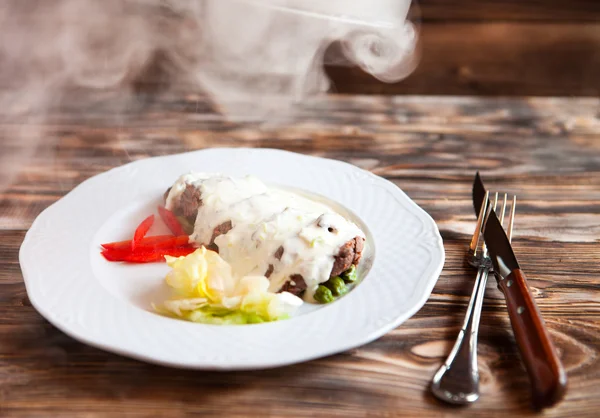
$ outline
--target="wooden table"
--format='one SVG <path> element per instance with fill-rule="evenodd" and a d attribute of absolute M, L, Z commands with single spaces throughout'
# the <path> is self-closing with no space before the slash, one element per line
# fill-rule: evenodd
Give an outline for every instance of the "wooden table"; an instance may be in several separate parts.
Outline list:
<path fill-rule="evenodd" d="M 196 95 L 166 94 L 141 107 L 109 95 L 76 102 L 51 112 L 46 121 L 35 129 L 42 137 L 41 145 L 0 201 L 0 416 L 87 416 L 190 416 L 201 413 L 210 416 L 509 416 L 530 414 L 528 383 L 513 340 L 502 295 L 491 280 L 486 296 L 480 333 L 479 360 L 483 393 L 479 402 L 463 410 L 440 404 L 428 392 L 429 381 L 448 353 L 462 321 L 475 273 L 464 263 L 464 252 L 475 222 L 469 194 L 474 171 L 480 170 L 488 186 L 519 195 L 514 246 L 568 372 L 569 390 L 565 400 L 545 416 L 589 416 L 600 411 L 600 99 L 483 99 L 471 98 L 331 96 L 309 102 L 293 121 L 262 129 L 253 122 L 226 122 L 218 115 L 202 113 L 207 104 Z M 265 371 L 224 373 L 176 370 L 138 362 L 86 346 L 62 334 L 42 318 L 28 301 L 18 261 L 18 250 L 28 227 L 40 212 L 86 178 L 132 160 L 215 146 L 273 147 L 348 161 L 393 181 L 434 217 L 442 233 L 446 252 L 446 265 L 429 301 L 413 318 L 377 341 L 341 354 L 299 365 Z M 19 119 L 1 119 L 0 153 L 12 152 L 22 127 Z"/>

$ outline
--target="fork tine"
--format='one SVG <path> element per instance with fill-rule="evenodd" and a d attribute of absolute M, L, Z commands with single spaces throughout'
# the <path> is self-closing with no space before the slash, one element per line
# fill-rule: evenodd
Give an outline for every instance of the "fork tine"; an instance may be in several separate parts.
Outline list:
<path fill-rule="evenodd" d="M 504 193 L 502 209 L 501 214 L 500 221 L 501 225 L 503 225 L 505 214 L 506 207 L 507 201 L 507 193 Z"/>
<path fill-rule="evenodd" d="M 514 195 L 509 216 L 507 232 L 507 236 L 510 243 L 512 239 L 513 230 L 513 226 L 516 208 L 516 195 Z"/>
<path fill-rule="evenodd" d="M 474 234 L 473 234 L 471 242 L 469 246 L 470 251 L 475 255 L 476 255 L 480 237 L 482 232 L 483 220 L 489 198 L 489 191 L 486 191 L 479 213 Z"/>

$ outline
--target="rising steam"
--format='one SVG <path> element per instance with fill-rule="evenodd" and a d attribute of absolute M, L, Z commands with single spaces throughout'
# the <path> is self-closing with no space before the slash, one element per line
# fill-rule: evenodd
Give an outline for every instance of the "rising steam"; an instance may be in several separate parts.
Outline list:
<path fill-rule="evenodd" d="M 11 136 L 1 136 L 1 141 L 12 141 L 10 155 L 0 155 L 0 191 L 9 183 L 23 157 L 32 152 L 38 140 L 34 126 L 48 109 L 60 102 L 63 92 L 73 88 L 94 89 L 117 89 L 132 93 L 132 85 L 143 77 L 149 65 L 162 56 L 162 68 L 171 77 L 206 92 L 226 115 L 235 116 L 250 109 L 239 105 L 251 101 L 255 112 L 270 112 L 272 107 L 284 109 L 308 95 L 326 91 L 330 85 L 323 71 L 323 51 L 334 41 L 340 41 L 345 59 L 386 82 L 402 79 L 414 69 L 415 28 L 406 19 L 411 0 L 3 0 L 0 5 L 0 120 L 18 119 L 21 124 Z"/>

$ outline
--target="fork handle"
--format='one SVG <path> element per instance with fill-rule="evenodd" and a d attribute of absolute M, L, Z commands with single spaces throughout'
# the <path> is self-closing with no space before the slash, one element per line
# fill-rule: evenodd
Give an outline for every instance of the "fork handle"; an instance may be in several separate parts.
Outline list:
<path fill-rule="evenodd" d="M 479 377 L 477 361 L 477 347 L 478 331 L 482 307 L 489 271 L 489 266 L 480 266 L 475 280 L 473 289 L 463 324 L 451 352 L 432 380 L 431 389 L 434 395 L 440 400 L 454 404 L 463 405 L 475 402 L 479 397 Z"/>
<path fill-rule="evenodd" d="M 515 269 L 504 279 L 498 275 L 498 287 L 504 294 L 512 327 L 519 350 L 529 376 L 532 388 L 532 398 L 535 407 L 540 408 L 548 407 L 560 401 L 566 391 L 567 379 L 565 371 L 557 354 L 538 308 L 530 291 L 523 270 Z"/>

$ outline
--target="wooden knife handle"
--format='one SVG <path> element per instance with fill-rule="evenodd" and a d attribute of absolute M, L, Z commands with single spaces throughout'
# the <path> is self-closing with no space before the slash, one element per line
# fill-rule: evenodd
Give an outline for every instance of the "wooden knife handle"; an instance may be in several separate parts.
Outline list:
<path fill-rule="evenodd" d="M 498 288 L 504 293 L 511 323 L 521 356 L 527 370 L 532 387 L 532 399 L 535 407 L 539 409 L 550 406 L 560 401 L 566 391 L 567 380 L 565 371 L 557 354 L 543 320 L 528 286 L 524 273 L 519 269 L 515 269 L 504 280 L 498 275 Z"/>

